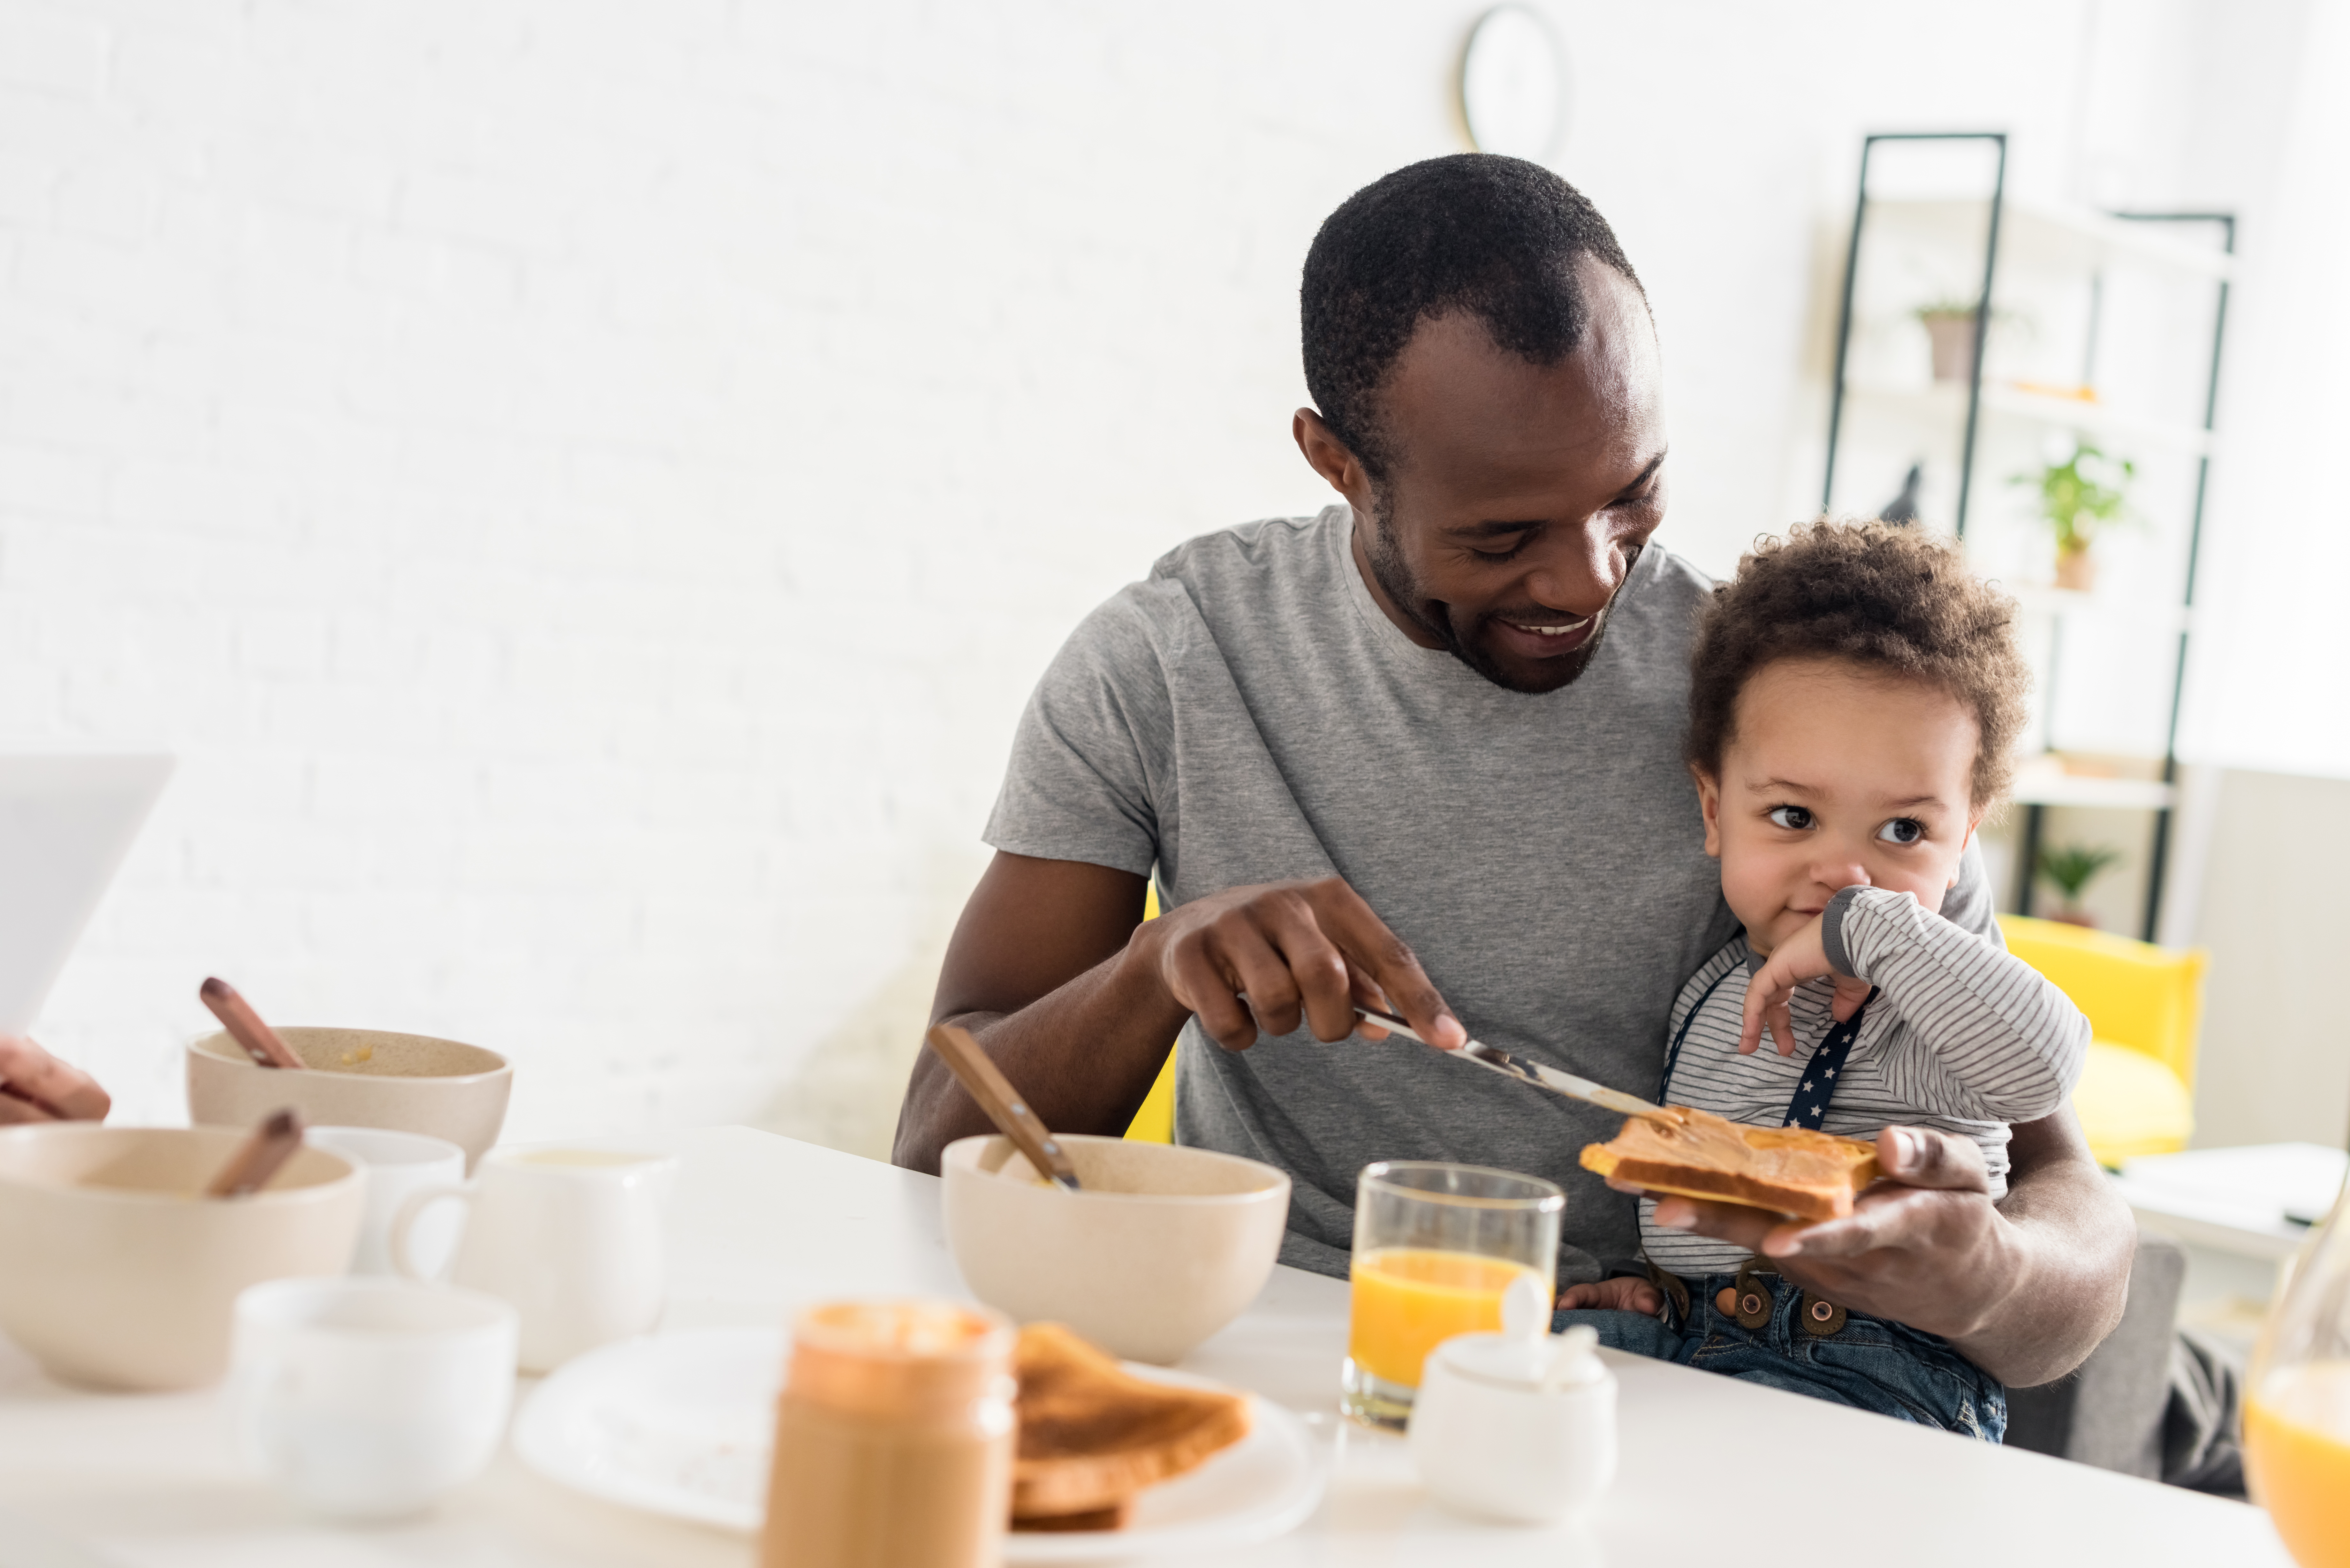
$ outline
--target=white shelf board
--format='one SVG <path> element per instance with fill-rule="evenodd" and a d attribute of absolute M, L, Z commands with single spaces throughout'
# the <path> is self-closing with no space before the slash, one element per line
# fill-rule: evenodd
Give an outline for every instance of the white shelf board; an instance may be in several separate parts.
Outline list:
<path fill-rule="evenodd" d="M 2095 211 L 2010 198 L 2002 203 L 2001 263 L 2079 267 L 2087 270 L 2117 263 L 2135 263 L 2219 281 L 2234 276 L 2235 259 L 2228 253 L 2183 239 L 2170 223 L 2121 220 Z M 1941 229 L 1953 223 L 1972 224 L 1979 234 L 1987 200 L 1871 200 L 1870 217 Z"/>
<path fill-rule="evenodd" d="M 2094 593 L 2034 584 L 2001 584 L 2002 587 L 2017 600 L 2020 607 L 2062 618 L 2090 608 L 2095 602 Z"/>
<path fill-rule="evenodd" d="M 2020 774 L 2011 794 L 2018 804 L 2117 809 L 2163 809 L 2174 805 L 2175 787 L 2157 781 L 2084 776 L 2035 771 L 2027 775 Z"/>
<path fill-rule="evenodd" d="M 2153 607 L 2116 604 L 2100 599 L 2095 594 L 2040 584 L 2001 583 L 2002 589 L 2014 597 L 2022 610 L 2064 619 L 2096 608 L 2122 616 L 2133 626 L 2153 626 L 2168 629 L 2192 630 L 2193 613 L 2179 604 Z"/>
<path fill-rule="evenodd" d="M 2181 422 L 2146 419 L 2079 400 L 2025 391 L 2012 387 L 1993 384 L 1983 387 L 1982 407 L 1995 413 L 2093 434 L 2148 441 L 2198 454 L 2208 454 L 2214 444 L 2212 431 Z"/>
<path fill-rule="evenodd" d="M 2198 454 L 2209 454 L 2215 443 L 2212 432 L 2185 423 L 2146 419 L 2079 400 L 2031 392 L 1996 384 L 1984 385 L 1981 407 L 1991 416 L 2128 441 L 2146 441 Z M 1896 386 L 1866 382 L 1848 383 L 1847 396 L 1922 421 L 1954 424 L 1964 418 L 1967 388 L 1960 382 L 1937 382 L 1920 386 Z"/>

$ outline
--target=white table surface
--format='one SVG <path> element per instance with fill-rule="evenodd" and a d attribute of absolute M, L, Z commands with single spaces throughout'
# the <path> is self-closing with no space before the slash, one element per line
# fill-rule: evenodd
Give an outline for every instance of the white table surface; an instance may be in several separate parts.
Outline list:
<path fill-rule="evenodd" d="M 2302 1142 L 2192 1150 L 2131 1159 L 2110 1181 L 2143 1223 L 2183 1240 L 2268 1262 L 2280 1262 L 2296 1254 L 2342 1191 L 2350 1159 L 2343 1150 Z M 2311 1222 L 2295 1222 L 2296 1213 Z"/>
<path fill-rule="evenodd" d="M 1547 1532 L 1481 1525 L 1447 1515 L 1421 1493 L 1401 1440 L 1349 1428 L 1332 1415 L 1345 1334 L 1346 1286 L 1284 1268 L 1245 1314 L 1183 1363 L 1305 1412 L 1335 1449 L 1333 1484 L 1321 1512 L 1287 1539 L 1219 1555 L 1218 1565 L 1617 1564 L 1717 1561 L 1751 1568 L 1855 1558 L 1957 1568 L 2198 1563 L 2218 1568 L 2285 1568 L 2289 1562 L 2264 1516 L 2253 1509 L 2017 1450 L 2004 1449 L 1677 1366 L 1620 1356 L 1622 1477 L 1597 1513 L 1582 1526 Z M 404 1565 L 745 1568 L 756 1559 L 752 1542 L 588 1500 L 536 1477 L 506 1451 L 488 1473 L 412 1522 L 346 1529 L 305 1521 L 236 1459 L 217 1394 L 106 1397 L 57 1386 L 16 1348 L 0 1342 L 0 1568 L 400 1568 Z M 719 1128 L 638 1142 L 684 1155 L 671 1228 L 670 1326 L 779 1323 L 795 1305 L 839 1293 L 963 1293 L 942 1239 L 936 1179 L 745 1128 Z"/>

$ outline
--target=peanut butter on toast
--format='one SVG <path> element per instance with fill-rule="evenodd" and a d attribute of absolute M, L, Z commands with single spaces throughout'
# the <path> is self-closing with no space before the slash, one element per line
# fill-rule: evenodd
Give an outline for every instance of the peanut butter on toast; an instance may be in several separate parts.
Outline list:
<path fill-rule="evenodd" d="M 1018 1438 L 1012 1508 L 1014 1528 L 1021 1530 L 1107 1529 L 1122 1526 L 1137 1492 L 1186 1472 L 1248 1435 L 1250 1409 L 1243 1395 L 1170 1386 L 1130 1375 L 1112 1357 L 1058 1324 L 1035 1324 L 1022 1329 L 1016 1353 Z"/>
<path fill-rule="evenodd" d="M 1635 1117 L 1608 1143 L 1586 1146 L 1579 1158 L 1583 1168 L 1657 1193 L 1736 1203 L 1818 1221 L 1851 1214 L 1854 1196 L 1879 1176 L 1874 1144 L 1796 1127 L 1745 1126 L 1686 1107 L 1674 1107 L 1686 1118 L 1679 1127 Z"/>

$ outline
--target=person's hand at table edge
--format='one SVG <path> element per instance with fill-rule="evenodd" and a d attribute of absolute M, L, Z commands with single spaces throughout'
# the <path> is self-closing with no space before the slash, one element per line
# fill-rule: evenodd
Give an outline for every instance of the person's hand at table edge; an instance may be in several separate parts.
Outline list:
<path fill-rule="evenodd" d="M 1650 1281 L 1626 1274 L 1599 1281 L 1575 1284 L 1559 1293 L 1555 1304 L 1557 1310 L 1592 1309 L 1629 1311 L 1654 1316 L 1663 1306 L 1662 1292 Z"/>
<path fill-rule="evenodd" d="M 1884 1179 L 1857 1198 L 1847 1219 L 1796 1223 L 1752 1208 L 1662 1195 L 1655 1211 L 1656 1223 L 1730 1241 L 1773 1262 L 1790 1282 L 1852 1309 L 1943 1336 L 1995 1377 L 2013 1386 L 2034 1386 L 2072 1371 L 2117 1320 L 2126 1294 L 2126 1254 L 2116 1271 L 2097 1261 L 2111 1202 L 2093 1163 L 2072 1158 L 2078 1132 L 2060 1115 L 2016 1128 L 2019 1143 L 2039 1158 L 2017 1162 L 2008 1200 L 1994 1206 L 1980 1148 L 1973 1141 L 1929 1128 L 1888 1127 L 1877 1139 Z"/>
<path fill-rule="evenodd" d="M 1136 930 L 1130 950 L 1179 1005 L 1198 1017 L 1205 1033 L 1227 1050 L 1246 1050 L 1263 1034 L 1284 1035 L 1306 1025 L 1319 1041 L 1335 1042 L 1359 1032 L 1367 1039 L 1383 1039 L 1387 1032 L 1355 1016 L 1357 1004 L 1398 1012 L 1429 1044 L 1449 1051 L 1466 1044 L 1469 1037 L 1407 947 L 1348 884 L 1334 877 L 1240 887 L 1181 905 Z"/>
<path fill-rule="evenodd" d="M 67 1120 L 102 1121 L 110 1109 L 110 1096 L 93 1078 L 55 1057 L 31 1039 L 0 1034 L 0 1124 Z"/>

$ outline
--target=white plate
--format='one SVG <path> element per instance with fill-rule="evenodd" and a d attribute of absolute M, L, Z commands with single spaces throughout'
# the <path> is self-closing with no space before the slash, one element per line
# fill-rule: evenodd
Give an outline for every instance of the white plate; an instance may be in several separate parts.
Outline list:
<path fill-rule="evenodd" d="M 751 1534 L 762 1526 L 775 1407 L 783 1370 L 784 1338 L 775 1329 L 713 1328 L 679 1331 L 620 1342 L 574 1359 L 546 1378 L 524 1403 L 512 1433 L 518 1454 L 534 1470 L 563 1485 L 614 1502 Z M 1253 1397 L 1250 1436 L 1188 1474 L 1141 1493 L 1128 1528 L 1115 1532 L 1014 1533 L 1006 1539 L 1004 1561 L 1014 1563 L 1049 1563 L 1143 1555 L 1195 1554 L 1274 1538 L 1301 1523 L 1319 1503 L 1327 1473 L 1324 1454 L 1303 1421 L 1290 1410 Z M 1136 1375 L 1180 1386 L 1218 1386 L 1185 1374 L 1128 1363 Z"/>

